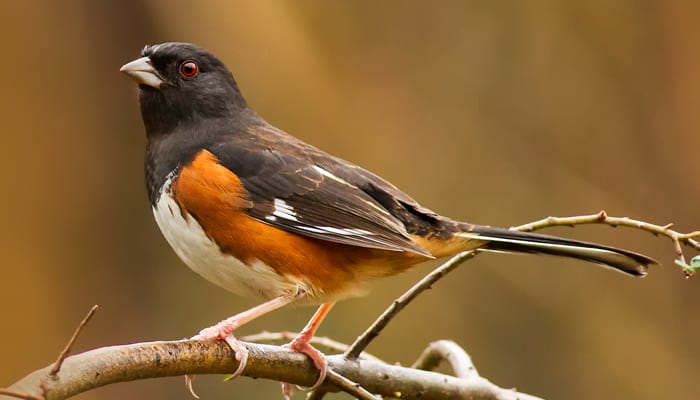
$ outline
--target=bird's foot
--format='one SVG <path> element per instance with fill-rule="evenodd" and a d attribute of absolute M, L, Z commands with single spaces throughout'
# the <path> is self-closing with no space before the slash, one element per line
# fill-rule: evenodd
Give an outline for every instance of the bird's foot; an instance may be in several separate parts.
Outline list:
<path fill-rule="evenodd" d="M 234 352 L 236 358 L 239 362 L 237 369 L 225 380 L 230 380 L 240 375 L 243 371 L 247 363 L 249 352 L 246 346 L 233 336 L 233 331 L 240 325 L 235 321 L 230 318 L 220 322 L 213 326 L 201 330 L 200 333 L 192 337 L 191 340 L 199 340 L 203 341 L 210 340 L 224 340 Z M 192 377 L 189 375 L 185 375 L 185 382 L 187 389 L 194 398 L 198 399 L 199 397 L 194 391 L 192 385 Z"/>
<path fill-rule="evenodd" d="M 324 354 L 315 348 L 309 343 L 312 337 L 313 336 L 302 333 L 289 343 L 283 346 L 297 352 L 307 355 L 313 362 L 317 369 L 319 369 L 319 376 L 316 382 L 309 388 L 303 388 L 303 390 L 314 390 L 321 386 L 325 380 L 328 372 L 328 363 Z M 282 390 L 285 400 L 291 399 L 292 392 L 290 384 L 282 381 Z"/>

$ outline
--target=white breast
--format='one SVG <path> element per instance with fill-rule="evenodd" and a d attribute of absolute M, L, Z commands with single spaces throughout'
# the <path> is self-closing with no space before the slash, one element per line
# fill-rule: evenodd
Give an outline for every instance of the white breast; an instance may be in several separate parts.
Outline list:
<path fill-rule="evenodd" d="M 213 283 L 218 285 L 229 291 L 237 294 L 270 298 L 295 291 L 297 284 L 289 279 L 279 275 L 272 269 L 259 261 L 247 265 L 233 256 L 222 253 L 217 245 L 206 235 L 201 226 L 191 215 L 184 216 L 177 203 L 170 194 L 170 178 L 163 187 L 159 200 L 153 209 L 155 219 L 163 235 L 179 257 L 194 271 Z"/>

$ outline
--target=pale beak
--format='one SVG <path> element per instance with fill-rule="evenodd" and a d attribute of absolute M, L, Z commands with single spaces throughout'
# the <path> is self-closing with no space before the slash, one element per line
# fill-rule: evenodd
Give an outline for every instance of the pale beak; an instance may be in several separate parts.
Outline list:
<path fill-rule="evenodd" d="M 141 85 L 147 85 L 159 89 L 164 80 L 158 72 L 153 66 L 149 57 L 142 57 L 123 65 L 119 71 L 125 74 Z"/>

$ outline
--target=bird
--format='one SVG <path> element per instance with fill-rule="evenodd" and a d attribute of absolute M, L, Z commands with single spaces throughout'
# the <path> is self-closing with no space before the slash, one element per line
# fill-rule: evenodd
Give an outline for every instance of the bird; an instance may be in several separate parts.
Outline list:
<path fill-rule="evenodd" d="M 228 67 L 211 52 L 190 43 L 171 42 L 145 46 L 138 57 L 119 69 L 138 84 L 138 98 L 147 141 L 145 167 L 148 196 L 155 220 L 167 242 L 184 263 L 207 280 L 231 292 L 261 299 L 261 303 L 200 331 L 194 338 L 226 340 L 240 362 L 234 376 L 243 372 L 248 354 L 245 346 L 235 338 L 234 331 L 251 320 L 292 303 L 318 305 L 318 310 L 288 347 L 309 356 L 320 373 L 314 388 L 324 381 L 328 368 L 325 356 L 308 343 L 336 301 L 366 293 L 366 283 L 404 271 L 427 260 L 449 256 L 471 250 L 531 253 L 568 257 L 604 266 L 631 276 L 642 277 L 656 260 L 632 251 L 575 240 L 457 221 L 428 209 L 388 181 L 359 166 L 329 154 L 273 126 L 250 107 Z"/>

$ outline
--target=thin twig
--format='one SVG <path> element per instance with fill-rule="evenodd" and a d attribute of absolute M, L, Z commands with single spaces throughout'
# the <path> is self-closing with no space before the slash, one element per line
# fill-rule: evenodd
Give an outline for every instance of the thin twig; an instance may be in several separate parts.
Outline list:
<path fill-rule="evenodd" d="M 270 343 L 290 341 L 297 337 L 298 333 L 286 331 L 280 332 L 270 332 L 264 331 L 259 333 L 240 337 L 240 340 L 259 343 Z M 339 342 L 327 337 L 313 337 L 309 343 L 340 353 L 346 352 L 350 347 L 349 345 Z M 384 361 L 373 355 L 366 352 L 362 352 L 359 357 L 361 359 L 370 360 L 378 362 L 384 362 Z"/>
<path fill-rule="evenodd" d="M 374 321 L 370 327 L 351 344 L 349 349 L 345 352 L 345 356 L 349 359 L 353 360 L 357 359 L 359 355 L 397 314 L 422 292 L 428 289 L 436 282 L 460 265 L 463 262 L 475 256 L 479 252 L 475 251 L 466 251 L 455 256 L 431 272 L 398 298 Z"/>
<path fill-rule="evenodd" d="M 4 389 L 0 388 L 0 395 L 8 396 L 19 399 L 24 400 L 42 400 L 41 398 L 26 394 L 20 393 L 6 389 Z"/>
<path fill-rule="evenodd" d="M 358 399 L 363 400 L 379 400 L 381 397 L 376 396 L 368 391 L 359 384 L 354 382 L 347 378 L 330 369 L 329 368 L 327 375 L 327 381 L 341 389 L 343 391 L 354 396 Z"/>
<path fill-rule="evenodd" d="M 700 231 L 696 231 L 688 233 L 682 233 L 672 230 L 673 224 L 659 225 L 633 219 L 626 217 L 610 217 L 604 210 L 595 214 L 569 217 L 549 217 L 533 222 L 510 228 L 519 231 L 532 231 L 554 226 L 571 226 L 587 224 L 606 224 L 615 227 L 622 226 L 640 229 L 652 233 L 652 234 L 665 236 L 671 239 L 677 239 L 682 243 L 700 251 L 700 241 L 693 239 L 700 236 Z"/>
<path fill-rule="evenodd" d="M 440 340 L 429 344 L 423 352 L 410 368 L 412 368 L 430 371 L 434 370 L 442 361 L 446 361 L 452 369 L 456 377 L 466 379 L 480 377 L 469 355 L 461 347 L 451 340 Z"/>
<path fill-rule="evenodd" d="M 679 260 L 685 265 L 685 258 L 683 254 L 681 243 L 700 251 L 700 241 L 694 239 L 700 236 L 700 230 L 688 233 L 680 233 L 670 229 L 674 225 L 670 224 L 662 226 L 631 219 L 627 217 L 611 217 L 604 211 L 595 214 L 570 217 L 548 217 L 538 221 L 510 228 L 519 231 L 532 231 L 555 226 L 573 226 L 585 224 L 606 224 L 614 227 L 619 226 L 632 227 L 668 237 L 672 240 Z M 345 353 L 349 359 L 355 359 L 383 329 L 395 315 L 399 312 L 417 296 L 443 277 L 463 262 L 477 254 L 476 250 L 459 254 L 427 275 L 419 282 L 411 288 L 389 306 L 379 318 L 359 337 L 355 341 Z M 693 273 L 685 270 L 686 277 Z"/>
<path fill-rule="evenodd" d="M 72 336 L 59 356 L 53 367 L 49 373 L 49 377 L 54 378 L 56 377 L 65 359 L 68 355 L 72 347 L 76 341 L 78 336 L 87 324 L 96 311 L 99 307 L 98 305 L 94 305 L 88 312 L 81 322 L 75 330 Z"/>
<path fill-rule="evenodd" d="M 605 211 L 600 211 L 599 213 L 587 215 L 568 217 L 548 217 L 541 220 L 511 228 L 511 229 L 521 231 L 532 231 L 555 226 L 568 226 L 573 227 L 577 225 L 590 224 L 605 224 L 614 227 L 622 226 L 634 228 L 646 231 L 658 236 L 659 235 L 667 237 L 673 242 L 678 259 L 682 264 L 686 264 L 686 260 L 684 255 L 682 246 L 684 245 L 700 251 L 700 240 L 696 240 L 700 235 L 700 231 L 695 231 L 688 233 L 682 233 L 671 229 L 674 224 L 658 225 L 625 217 L 609 217 Z M 687 275 L 692 273 L 685 269 Z"/>

